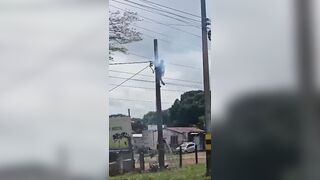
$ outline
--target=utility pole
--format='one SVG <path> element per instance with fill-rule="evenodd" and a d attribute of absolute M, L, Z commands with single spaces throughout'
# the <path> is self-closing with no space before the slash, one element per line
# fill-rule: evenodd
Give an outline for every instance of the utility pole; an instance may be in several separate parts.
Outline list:
<path fill-rule="evenodd" d="M 206 136 L 207 136 L 211 137 L 210 139 L 206 137 L 206 141 L 210 140 L 210 144 L 211 142 L 212 136 L 211 131 L 211 98 L 210 85 L 209 70 L 208 49 L 208 33 L 207 31 L 208 19 L 206 15 L 206 4 L 205 0 L 201 0 L 201 16 L 202 36 L 202 43 L 203 63 L 203 77 L 204 85 L 205 105 L 205 119 L 206 125 L 205 123 L 206 131 Z M 211 147 L 209 143 L 210 149 L 207 145 L 206 148 L 206 174 L 208 177 L 211 173 Z"/>
<path fill-rule="evenodd" d="M 129 109 L 128 107 L 128 117 L 131 117 L 130 107 Z"/>
<path fill-rule="evenodd" d="M 315 74 L 314 70 L 316 58 L 314 52 L 315 49 L 313 39 L 313 29 L 314 27 L 312 22 L 316 22 L 312 18 L 313 1 L 309 0 L 295 0 L 296 19 L 297 29 L 296 31 L 297 35 L 297 45 L 299 74 L 299 81 L 301 104 L 302 115 L 300 121 L 301 132 L 302 136 L 301 140 L 302 164 L 302 168 L 303 172 L 302 175 L 303 179 L 308 180 L 316 180 L 320 178 L 320 173 L 319 169 L 320 163 L 320 144 L 318 140 L 320 136 L 319 125 L 320 125 L 319 116 L 317 113 L 316 99 Z"/>
<path fill-rule="evenodd" d="M 164 150 L 163 131 L 162 127 L 163 123 L 162 117 L 161 98 L 161 94 L 160 87 L 161 89 L 160 82 L 161 74 L 161 70 L 159 66 L 160 63 L 158 57 L 158 43 L 157 39 L 154 39 L 154 48 L 155 62 L 154 61 L 155 68 L 155 77 L 156 85 L 155 83 L 156 89 L 156 109 L 157 121 L 158 141 L 158 158 L 160 170 L 163 170 L 164 168 L 164 155 L 165 151 Z"/>

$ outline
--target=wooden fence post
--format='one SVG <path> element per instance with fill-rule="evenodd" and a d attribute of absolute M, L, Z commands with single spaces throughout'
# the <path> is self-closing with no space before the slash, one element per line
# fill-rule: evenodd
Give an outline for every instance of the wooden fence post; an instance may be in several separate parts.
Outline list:
<path fill-rule="evenodd" d="M 141 150 L 139 158 L 140 160 L 140 170 L 143 171 L 145 170 L 145 165 L 144 156 L 144 152 L 142 151 Z"/>
<path fill-rule="evenodd" d="M 196 144 L 195 146 L 195 161 L 197 165 L 198 163 L 198 149 Z"/>
<path fill-rule="evenodd" d="M 179 154 L 180 160 L 179 158 L 180 162 L 179 160 L 179 166 L 181 169 L 182 165 L 182 146 L 180 146 L 179 149 Z"/>

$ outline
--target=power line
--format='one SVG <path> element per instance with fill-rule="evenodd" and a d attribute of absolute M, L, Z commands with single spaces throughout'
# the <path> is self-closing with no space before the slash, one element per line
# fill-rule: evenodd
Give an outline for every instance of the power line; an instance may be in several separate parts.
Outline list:
<path fill-rule="evenodd" d="M 137 64 L 148 63 L 152 63 L 152 61 L 142 61 L 140 62 L 128 62 L 114 63 L 109 63 L 109 65 L 120 65 L 133 64 Z"/>
<path fill-rule="evenodd" d="M 171 41 L 159 38 L 145 33 L 142 34 L 152 39 L 157 39 L 161 41 L 166 43 L 171 44 Z"/>
<path fill-rule="evenodd" d="M 202 84 L 202 83 L 198 81 L 194 81 L 190 80 L 179 79 L 168 77 L 164 77 L 165 80 L 172 80 L 186 82 L 194 83 L 198 84 Z M 110 70 L 108 71 L 119 73 L 129 74 L 133 74 L 135 73 L 123 71 L 111 70 Z M 138 76 L 141 76 L 154 78 L 154 76 L 152 75 L 139 74 Z"/>
<path fill-rule="evenodd" d="M 152 30 L 151 30 L 147 28 L 141 27 L 134 24 L 130 24 L 133 26 L 144 30 L 158 34 L 166 37 L 172 38 L 173 37 L 169 36 L 166 34 Z"/>
<path fill-rule="evenodd" d="M 195 70 L 202 70 L 200 69 L 202 68 L 189 65 L 186 65 L 174 63 L 165 63 L 171 65 L 178 66 L 186 68 L 189 68 Z M 129 53 L 127 54 L 132 55 L 146 59 L 153 59 L 146 56 L 141 55 L 134 53 L 129 52 Z"/>
<path fill-rule="evenodd" d="M 137 86 L 123 85 L 121 87 L 133 88 L 140 89 L 151 90 L 155 90 L 155 88 L 145 87 Z M 160 89 L 163 91 L 179 92 L 185 92 L 185 90 L 181 90 L 169 89 Z M 118 85 L 116 84 L 108 84 L 111 85 Z"/>
<path fill-rule="evenodd" d="M 185 67 L 186 68 L 190 68 L 196 70 L 201 70 L 201 68 L 192 66 L 185 65 L 173 63 L 167 63 L 175 66 Z"/>
<path fill-rule="evenodd" d="M 152 11 L 151 10 L 139 7 L 129 4 L 115 0 L 111 0 L 111 1 L 121 4 L 136 8 L 137 9 L 143 10 L 150 13 L 156 14 L 169 18 L 182 22 L 188 24 L 192 24 L 192 23 L 178 18 L 170 16 L 166 14 L 160 12 Z"/>
<path fill-rule="evenodd" d="M 198 86 L 192 85 L 188 85 L 184 84 L 176 83 L 167 82 L 166 84 L 174 86 L 186 87 L 195 88 L 199 88 Z M 141 79 L 135 79 L 131 78 L 127 80 L 137 81 L 151 83 L 155 83 L 154 81 Z M 126 79 L 128 78 L 113 76 L 109 76 L 110 78 L 121 79 Z"/>
<path fill-rule="evenodd" d="M 201 18 L 201 16 L 193 14 L 188 12 L 173 8 L 167 6 L 152 2 L 148 0 L 141 0 L 139 1 L 147 2 L 147 3 L 156 5 L 162 7 L 172 10 L 182 13 L 187 14 L 191 16 L 198 17 L 196 18 Z"/>
<path fill-rule="evenodd" d="M 126 79 L 126 80 L 120 83 L 120 84 L 109 90 L 109 92 L 113 92 L 112 91 L 120 86 L 134 77 L 138 74 L 140 73 L 149 67 L 151 67 L 149 65 L 147 66 L 136 73 L 130 77 Z"/>
<path fill-rule="evenodd" d="M 170 24 L 162 22 L 159 21 L 149 17 L 143 16 L 139 14 L 136 15 L 142 18 L 146 19 L 152 22 L 163 25 L 169 28 L 175 29 L 175 30 L 187 33 L 193 35 L 198 36 L 196 37 L 201 37 L 201 36 L 194 34 L 190 32 L 186 31 L 173 27 L 171 26 L 188 26 L 193 27 L 199 29 L 201 29 L 201 26 L 197 26 L 189 24 Z M 131 12 L 127 10 L 126 10 L 114 5 L 110 4 L 109 6 L 110 6 L 117 9 L 127 12 Z"/>
<path fill-rule="evenodd" d="M 144 82 L 153 83 L 155 82 L 151 80 L 137 79 L 131 79 L 129 80 L 135 81 L 139 81 Z M 121 79 L 127 79 L 127 78 L 115 76 L 109 76 L 110 78 Z"/>
<path fill-rule="evenodd" d="M 200 38 L 201 38 L 201 36 L 187 31 L 182 30 L 178 28 L 172 27 L 172 25 L 170 24 L 168 24 L 156 21 L 150 18 L 144 17 L 142 17 L 150 21 L 164 26 L 178 31 L 183 32 L 190 35 Z M 194 27 L 195 26 L 189 25 L 183 25 L 186 26 L 190 26 Z"/>
<path fill-rule="evenodd" d="M 202 27 L 198 26 L 200 27 L 196 26 L 195 26 L 187 24 L 166 24 L 169 26 L 182 26 L 189 27 L 187 26 L 194 27 L 199 29 Z"/>
<path fill-rule="evenodd" d="M 167 63 L 165 64 L 175 65 L 173 66 L 178 66 L 182 67 L 189 68 L 196 70 L 201 70 L 201 68 L 199 67 L 192 66 L 174 63 Z M 128 54 L 131 55 L 147 59 L 153 59 L 146 56 L 141 55 L 134 53 L 129 52 Z"/>
<path fill-rule="evenodd" d="M 124 0 L 124 1 L 140 6 L 145 8 L 154 9 L 154 10 L 170 14 L 178 17 L 181 18 L 193 21 L 199 23 L 202 21 L 198 20 L 184 16 L 174 13 L 171 12 L 163 9 L 157 8 L 150 6 L 145 5 L 129 0 Z"/>
<path fill-rule="evenodd" d="M 133 73 L 124 71 L 112 70 L 108 70 L 111 72 L 121 73 L 128 74 L 135 74 Z M 137 76 L 151 77 L 153 78 L 154 76 L 151 75 L 139 74 Z"/>
<path fill-rule="evenodd" d="M 153 59 L 146 56 L 141 55 L 134 53 L 130 52 L 127 54 L 131 55 L 143 58 L 148 59 Z"/>
<path fill-rule="evenodd" d="M 133 99 L 119 98 L 110 98 L 108 99 L 115 100 L 128 101 L 139 102 L 143 102 L 154 103 L 154 101 L 146 100 L 137 100 Z M 162 103 L 166 103 L 169 104 L 173 102 L 166 102 L 162 101 Z"/>

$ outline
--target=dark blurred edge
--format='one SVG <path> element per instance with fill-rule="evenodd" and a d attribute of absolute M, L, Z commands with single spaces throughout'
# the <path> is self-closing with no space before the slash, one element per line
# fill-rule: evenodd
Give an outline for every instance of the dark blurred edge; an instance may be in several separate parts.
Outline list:
<path fill-rule="evenodd" d="M 279 90 L 264 92 L 249 93 L 233 101 L 227 112 L 227 117 L 222 121 L 216 122 L 213 117 L 212 129 L 213 133 L 212 170 L 213 174 L 212 179 L 219 180 L 287 180 L 305 179 L 308 180 L 316 180 L 320 179 L 320 147 L 319 139 L 320 135 L 319 112 L 320 102 L 315 87 L 314 65 L 315 61 L 313 36 L 312 15 L 311 9 L 312 5 L 310 0 L 295 0 L 294 5 L 296 23 L 295 35 L 296 33 L 296 61 L 298 73 L 297 78 L 298 86 L 297 90 Z M 214 95 L 212 101 L 214 107 Z"/>

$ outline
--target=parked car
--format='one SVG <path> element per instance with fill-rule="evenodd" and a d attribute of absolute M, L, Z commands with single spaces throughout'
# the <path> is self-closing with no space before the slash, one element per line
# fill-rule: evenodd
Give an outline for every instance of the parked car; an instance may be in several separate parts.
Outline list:
<path fill-rule="evenodd" d="M 179 146 L 176 148 L 176 151 L 179 152 L 180 148 L 181 145 L 182 151 L 182 153 L 190 153 L 195 151 L 195 143 L 193 142 L 186 142 L 184 143 L 183 143 Z"/>

